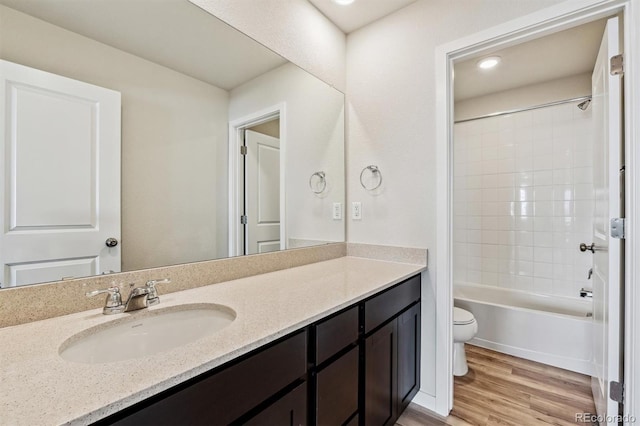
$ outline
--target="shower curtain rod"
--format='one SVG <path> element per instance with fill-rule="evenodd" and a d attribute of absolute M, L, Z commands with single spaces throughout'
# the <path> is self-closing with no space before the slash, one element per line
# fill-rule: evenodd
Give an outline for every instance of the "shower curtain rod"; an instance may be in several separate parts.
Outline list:
<path fill-rule="evenodd" d="M 554 106 L 562 104 L 587 100 L 592 98 L 592 96 L 584 96 L 570 99 L 552 102 L 529 107 L 498 112 L 475 117 L 456 121 L 454 121 L 454 124 L 477 120 L 485 118 L 500 116 L 505 115 L 538 109 L 546 107 Z"/>

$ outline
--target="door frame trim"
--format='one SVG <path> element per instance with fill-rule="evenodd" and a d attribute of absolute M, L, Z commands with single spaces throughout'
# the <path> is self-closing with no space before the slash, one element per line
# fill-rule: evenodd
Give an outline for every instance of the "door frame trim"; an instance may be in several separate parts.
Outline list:
<path fill-rule="evenodd" d="M 286 102 L 282 102 L 260 110 L 229 122 L 228 163 L 228 180 L 229 184 L 228 193 L 229 204 L 228 217 L 228 257 L 238 256 L 244 254 L 239 252 L 241 247 L 242 237 L 240 230 L 240 212 L 242 208 L 239 184 L 239 174 L 242 169 L 240 163 L 241 158 L 240 148 L 243 144 L 242 132 L 247 128 L 269 121 L 277 117 L 280 119 L 280 208 L 280 250 L 284 250 L 286 246 L 286 193 L 285 189 L 286 163 Z"/>
<path fill-rule="evenodd" d="M 640 49 L 640 4 L 633 5 L 631 0 L 586 0 L 579 5 L 565 2 L 507 22 L 439 46 L 435 52 L 436 150 L 437 220 L 436 249 L 436 306 L 447 307 L 436 311 L 435 398 L 425 393 L 415 401 L 424 402 L 426 407 L 443 416 L 447 416 L 453 406 L 452 332 L 453 298 L 452 265 L 452 171 L 453 85 L 452 73 L 454 61 L 474 57 L 489 49 L 509 46 L 622 12 L 624 33 L 623 47 L 625 54 L 624 108 L 625 126 L 624 130 L 626 159 L 626 214 L 629 226 L 625 246 L 625 336 L 624 351 L 625 401 L 623 415 L 634 415 L 640 407 L 640 370 L 633 365 L 632 361 L 640 351 L 640 314 L 634 314 L 640 307 L 640 289 L 634 289 L 631 283 L 639 282 L 640 267 L 631 260 L 640 257 L 640 243 L 633 225 L 640 222 L 640 185 L 633 185 L 640 180 L 640 175 L 635 166 L 640 166 L 640 147 L 635 146 L 640 142 L 640 119 L 632 120 L 633 116 L 640 117 L 640 62 L 637 56 Z"/>

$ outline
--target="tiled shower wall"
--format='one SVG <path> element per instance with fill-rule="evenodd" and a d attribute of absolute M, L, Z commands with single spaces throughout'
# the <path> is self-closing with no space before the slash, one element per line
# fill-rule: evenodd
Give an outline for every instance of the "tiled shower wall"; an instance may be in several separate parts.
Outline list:
<path fill-rule="evenodd" d="M 541 294 L 577 297 L 581 287 L 591 288 L 587 276 L 592 260 L 591 252 L 582 253 L 578 249 L 580 242 L 591 243 L 591 234 L 594 196 L 592 172 L 593 150 L 591 139 L 591 109 L 581 111 L 575 102 L 501 116 L 459 123 L 454 126 L 454 261 L 453 265 L 454 281 L 516 289 Z"/>

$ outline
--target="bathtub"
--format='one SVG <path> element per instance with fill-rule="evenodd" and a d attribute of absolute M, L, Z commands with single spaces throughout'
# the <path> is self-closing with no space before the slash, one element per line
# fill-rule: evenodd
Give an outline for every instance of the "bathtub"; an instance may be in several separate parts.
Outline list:
<path fill-rule="evenodd" d="M 472 312 L 478 323 L 478 334 L 469 343 L 475 345 L 546 364 L 592 376 L 594 371 L 592 363 L 593 341 L 592 304 L 590 300 L 530 294 L 525 292 L 471 284 L 455 284 L 454 289 L 454 305 Z"/>

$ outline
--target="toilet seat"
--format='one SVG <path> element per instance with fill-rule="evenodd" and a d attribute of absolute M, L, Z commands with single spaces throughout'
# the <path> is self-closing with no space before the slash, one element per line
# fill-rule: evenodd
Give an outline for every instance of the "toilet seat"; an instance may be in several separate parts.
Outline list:
<path fill-rule="evenodd" d="M 465 325 L 474 323 L 475 321 L 473 314 L 463 309 L 454 306 L 453 319 L 454 325 Z"/>

